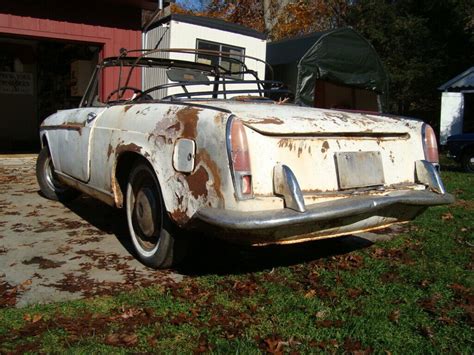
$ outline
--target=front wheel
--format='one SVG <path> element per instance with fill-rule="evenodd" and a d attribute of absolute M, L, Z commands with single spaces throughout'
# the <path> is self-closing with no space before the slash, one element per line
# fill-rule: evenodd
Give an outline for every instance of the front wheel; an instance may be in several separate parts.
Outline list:
<path fill-rule="evenodd" d="M 184 253 L 184 240 L 175 238 L 172 234 L 174 227 L 165 210 L 160 188 L 155 173 L 147 163 L 143 162 L 138 162 L 133 168 L 130 174 L 127 185 L 125 202 L 127 221 L 132 242 L 135 250 L 139 259 L 146 265 L 153 268 L 168 268 L 177 262 L 179 257 Z"/>
<path fill-rule="evenodd" d="M 49 199 L 63 202 L 67 202 L 72 200 L 79 196 L 80 192 L 60 183 L 56 176 L 49 149 L 46 145 L 45 147 L 43 147 L 38 156 L 36 166 L 36 176 L 42 195 Z"/>

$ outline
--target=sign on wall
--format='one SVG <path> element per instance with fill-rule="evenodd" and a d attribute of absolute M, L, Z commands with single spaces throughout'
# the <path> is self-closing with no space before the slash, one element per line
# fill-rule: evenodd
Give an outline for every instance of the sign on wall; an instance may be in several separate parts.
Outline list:
<path fill-rule="evenodd" d="M 0 73 L 0 94 L 25 95 L 33 95 L 33 77 L 32 73 L 1 72 Z"/>

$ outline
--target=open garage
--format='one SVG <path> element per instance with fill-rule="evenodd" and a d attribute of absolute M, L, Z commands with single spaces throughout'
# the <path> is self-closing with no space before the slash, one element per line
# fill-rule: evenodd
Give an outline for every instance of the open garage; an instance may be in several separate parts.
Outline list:
<path fill-rule="evenodd" d="M 44 0 L 40 1 L 20 0 L 0 3 L 0 94 L 0 103 L 3 113 L 0 118 L 0 152 L 35 152 L 39 147 L 38 128 L 43 119 L 57 110 L 76 107 L 87 85 L 91 73 L 98 61 L 104 58 L 117 55 L 121 48 L 141 48 L 142 11 L 154 11 L 158 5 L 154 0 L 88 1 L 76 1 Z M 115 76 L 111 75 L 104 80 L 104 90 L 115 82 Z M 140 78 L 139 73 L 131 80 L 140 87 Z"/>

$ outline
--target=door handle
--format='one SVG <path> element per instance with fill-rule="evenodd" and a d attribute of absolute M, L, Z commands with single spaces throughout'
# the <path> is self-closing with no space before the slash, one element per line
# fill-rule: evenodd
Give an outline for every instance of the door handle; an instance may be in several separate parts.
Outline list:
<path fill-rule="evenodd" d="M 93 112 L 89 112 L 91 113 L 88 113 L 87 118 L 87 123 L 89 123 L 93 121 L 97 116 L 97 114 Z"/>

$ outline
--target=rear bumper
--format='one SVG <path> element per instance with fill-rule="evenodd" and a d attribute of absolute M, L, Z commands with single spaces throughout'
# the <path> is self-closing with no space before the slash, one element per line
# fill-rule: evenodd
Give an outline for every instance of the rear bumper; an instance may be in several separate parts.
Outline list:
<path fill-rule="evenodd" d="M 393 192 L 382 196 L 355 196 L 306 206 L 306 211 L 300 212 L 287 208 L 279 210 L 274 210 L 254 212 L 247 212 L 210 208 L 202 208 L 194 215 L 190 225 L 225 239 L 240 243 L 261 245 L 279 243 L 291 243 L 307 240 L 332 237 L 385 226 L 411 220 L 428 207 L 432 206 L 452 203 L 454 199 L 453 195 L 436 193 L 429 191 L 404 191 Z"/>

